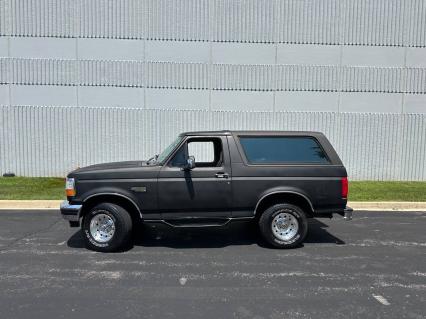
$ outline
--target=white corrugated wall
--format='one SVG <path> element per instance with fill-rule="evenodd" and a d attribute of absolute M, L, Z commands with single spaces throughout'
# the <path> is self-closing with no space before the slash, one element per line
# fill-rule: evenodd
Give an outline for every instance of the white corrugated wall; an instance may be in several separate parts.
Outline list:
<path fill-rule="evenodd" d="M 99 162 L 146 158 L 158 152 L 181 131 L 215 129 L 319 130 L 327 135 L 342 157 L 352 179 L 393 180 L 426 180 L 426 0 L 102 0 L 0 0 L 0 174 L 9 171 L 26 176 L 62 176 L 73 168 Z"/>

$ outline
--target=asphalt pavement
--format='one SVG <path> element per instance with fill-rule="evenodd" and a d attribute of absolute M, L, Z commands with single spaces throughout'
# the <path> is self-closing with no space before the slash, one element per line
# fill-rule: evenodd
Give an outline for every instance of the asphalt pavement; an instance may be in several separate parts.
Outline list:
<path fill-rule="evenodd" d="M 105 254 L 85 250 L 80 230 L 68 227 L 57 211 L 0 211 L 0 318 L 237 318 L 426 318 L 426 212 L 354 212 L 354 221 L 348 222 L 341 218 L 312 220 L 308 236 L 303 247 L 290 250 L 279 250 L 266 247 L 253 225 L 244 223 L 234 224 L 222 229 L 207 229 L 177 230 L 162 226 L 151 228 L 145 227 L 138 230 L 134 247 L 125 252 Z"/>

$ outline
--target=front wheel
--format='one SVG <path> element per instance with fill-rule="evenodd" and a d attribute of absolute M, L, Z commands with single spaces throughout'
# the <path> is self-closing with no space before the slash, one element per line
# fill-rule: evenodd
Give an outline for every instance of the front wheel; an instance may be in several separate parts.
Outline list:
<path fill-rule="evenodd" d="M 273 246 L 279 248 L 291 248 L 299 246 L 303 241 L 307 234 L 308 224 L 306 215 L 300 207 L 294 205 L 282 203 L 283 204 L 277 204 L 270 207 L 264 211 L 259 220 L 259 227 L 262 235 L 267 242 Z"/>
<path fill-rule="evenodd" d="M 82 225 L 82 229 L 86 245 L 89 249 L 102 252 L 111 252 L 120 250 L 126 247 L 130 241 L 132 229 L 132 221 L 128 212 L 122 207 L 112 203 L 101 203 L 90 210 L 84 218 Z"/>

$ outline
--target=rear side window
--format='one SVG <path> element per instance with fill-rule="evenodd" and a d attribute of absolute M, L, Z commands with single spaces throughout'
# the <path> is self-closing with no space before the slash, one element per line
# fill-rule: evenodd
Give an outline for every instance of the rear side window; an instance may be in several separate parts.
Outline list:
<path fill-rule="evenodd" d="M 288 137 L 272 136 L 270 137 L 239 137 L 242 146 L 248 161 L 253 164 L 278 164 L 287 163 L 328 164 L 329 162 L 328 157 L 315 139 L 311 137 Z"/>

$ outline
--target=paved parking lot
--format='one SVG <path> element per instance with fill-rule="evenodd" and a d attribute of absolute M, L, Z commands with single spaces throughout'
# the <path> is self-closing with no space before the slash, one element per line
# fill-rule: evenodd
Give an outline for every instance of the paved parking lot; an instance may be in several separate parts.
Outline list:
<path fill-rule="evenodd" d="M 193 230 L 174 230 L 163 226 L 151 229 L 143 228 L 133 248 L 125 253 L 105 254 L 92 252 L 84 249 L 80 231 L 68 226 L 55 211 L 1 211 L 0 216 L 0 318 L 267 318 L 426 318 L 426 213 L 356 212 L 352 222 L 346 222 L 340 218 L 311 221 L 309 234 L 304 247 L 291 250 L 278 250 L 265 247 L 251 224 L 234 224 L 225 229 Z"/>

